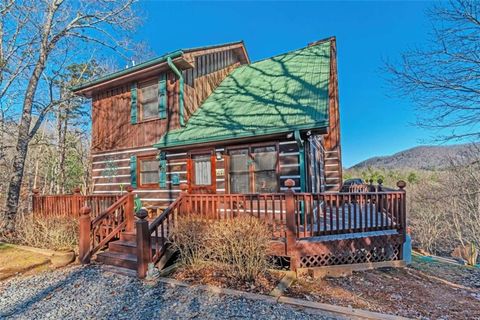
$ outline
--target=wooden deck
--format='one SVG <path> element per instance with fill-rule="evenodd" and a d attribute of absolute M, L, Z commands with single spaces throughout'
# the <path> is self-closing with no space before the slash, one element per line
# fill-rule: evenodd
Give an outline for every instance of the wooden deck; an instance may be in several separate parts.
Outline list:
<path fill-rule="evenodd" d="M 80 258 L 85 264 L 100 250 L 108 247 L 108 252 L 99 256 L 106 263 L 137 269 L 138 275 L 144 278 L 148 264 L 159 262 L 167 252 L 167 240 L 171 231 L 181 216 L 193 216 L 208 220 L 229 220 L 242 215 L 254 216 L 265 221 L 271 232 L 271 254 L 288 258 L 291 269 L 360 263 L 366 263 L 401 260 L 403 256 L 402 248 L 406 235 L 406 206 L 404 189 L 371 192 L 331 193 L 294 193 L 290 187 L 285 193 L 263 194 L 189 194 L 185 185 L 179 197 L 154 220 L 148 219 L 146 210 L 137 211 L 137 220 L 134 219 L 133 201 L 134 197 L 132 188 L 128 188 L 127 193 L 102 212 L 91 216 L 91 208 L 83 207 L 80 211 Z M 78 208 L 78 198 L 72 198 L 75 202 L 74 208 Z M 41 199 L 37 196 L 37 205 Z"/>

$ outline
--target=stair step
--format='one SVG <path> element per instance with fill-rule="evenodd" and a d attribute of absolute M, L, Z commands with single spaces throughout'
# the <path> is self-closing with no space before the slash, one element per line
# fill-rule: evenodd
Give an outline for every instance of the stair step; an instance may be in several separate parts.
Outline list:
<path fill-rule="evenodd" d="M 135 242 L 136 240 L 136 232 L 122 232 L 120 235 L 120 240 L 128 241 L 132 241 Z"/>
<path fill-rule="evenodd" d="M 107 265 L 111 265 L 119 267 L 128 268 L 126 269 L 136 270 L 137 266 L 137 259 L 136 255 L 117 252 L 107 251 L 97 254 L 96 260 L 103 263 Z"/>
<path fill-rule="evenodd" d="M 136 252 L 137 246 L 135 241 L 117 240 L 109 243 L 109 251 L 129 254 L 136 255 L 137 251 Z M 156 248 L 156 242 L 152 240 L 151 247 L 154 252 Z"/>
<path fill-rule="evenodd" d="M 110 265 L 104 265 L 103 268 L 106 271 L 126 276 L 133 277 L 137 277 L 137 273 L 136 270 L 129 269 L 121 267 Z"/>

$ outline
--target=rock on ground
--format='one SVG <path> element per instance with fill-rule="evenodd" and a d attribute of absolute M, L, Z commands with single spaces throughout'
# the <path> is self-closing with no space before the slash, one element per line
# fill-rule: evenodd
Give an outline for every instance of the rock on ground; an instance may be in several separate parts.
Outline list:
<path fill-rule="evenodd" d="M 0 283 L 0 319 L 89 319 L 93 318 L 108 319 L 224 319 L 337 319 L 329 315 L 291 307 L 287 305 L 270 303 L 242 298 L 215 294 L 188 287 L 176 287 L 162 283 L 148 285 L 134 278 L 118 275 L 104 270 L 99 266 L 74 266 L 31 276 L 13 278 Z"/>

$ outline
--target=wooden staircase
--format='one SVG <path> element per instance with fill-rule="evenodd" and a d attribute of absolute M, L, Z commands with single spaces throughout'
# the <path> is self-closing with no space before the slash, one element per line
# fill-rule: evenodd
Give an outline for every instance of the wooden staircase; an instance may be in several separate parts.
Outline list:
<path fill-rule="evenodd" d="M 340 156 L 340 151 L 338 147 L 329 151 L 325 151 L 324 156 L 324 163 L 326 183 L 325 184 L 326 188 L 325 191 L 330 192 L 335 192 L 340 190 L 342 183 L 342 170 Z"/>
<path fill-rule="evenodd" d="M 149 264 L 153 263 L 157 268 L 162 269 L 168 261 L 171 255 L 166 242 L 173 220 L 172 213 L 177 212 L 181 197 L 174 202 L 159 216 L 152 221 L 147 220 L 148 213 L 144 208 L 134 213 L 134 203 L 133 188 L 127 187 L 127 193 L 121 197 L 107 209 L 96 217 L 92 219 L 90 215 L 91 209 L 86 206 L 80 210 L 79 227 L 79 259 L 82 264 L 88 264 L 92 258 L 96 257 L 96 261 L 112 267 L 112 271 L 118 271 L 143 278 L 146 276 Z"/>
<path fill-rule="evenodd" d="M 108 247 L 105 251 L 101 252 L 96 255 L 96 261 L 113 267 L 111 271 L 122 271 L 119 273 L 125 273 L 124 268 L 136 272 L 138 266 L 137 257 L 137 245 L 136 232 L 125 232 L 120 233 L 120 239 L 109 242 Z M 155 243 L 165 243 L 159 238 L 152 237 L 151 246 L 152 254 L 154 255 L 156 251 L 156 247 Z M 170 257 L 169 251 L 166 251 L 164 258 L 156 265 L 161 269 L 166 263 Z M 162 251 L 163 247 L 158 248 Z M 136 273 L 131 274 L 136 276 Z"/>
<path fill-rule="evenodd" d="M 107 250 L 102 252 L 98 253 L 96 257 L 96 261 L 104 264 L 128 269 L 133 270 L 137 270 L 137 255 L 136 234 L 133 232 L 122 232 L 120 235 L 120 239 L 109 242 Z"/>

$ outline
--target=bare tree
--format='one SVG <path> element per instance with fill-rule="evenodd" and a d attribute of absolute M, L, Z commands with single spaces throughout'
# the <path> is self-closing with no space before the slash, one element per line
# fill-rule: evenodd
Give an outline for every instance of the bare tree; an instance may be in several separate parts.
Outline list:
<path fill-rule="evenodd" d="M 470 139 L 477 141 L 480 137 L 480 2 L 473 0 L 452 0 L 448 2 L 442 2 L 433 7 L 428 13 L 432 23 L 432 29 L 428 45 L 422 48 L 416 48 L 402 54 L 401 59 L 398 63 L 387 63 L 392 88 L 404 96 L 410 98 L 412 102 L 418 109 L 418 125 L 425 128 L 438 130 L 438 141 Z"/>
<path fill-rule="evenodd" d="M 8 190 L 6 209 L 6 232 L 13 232 L 15 217 L 17 212 L 25 165 L 29 144 L 44 121 L 53 108 L 61 103 L 64 97 L 55 92 L 51 82 L 67 64 L 79 60 L 88 61 L 91 57 L 88 52 L 95 47 L 109 48 L 120 53 L 125 53 L 124 49 L 129 46 L 122 36 L 133 29 L 137 20 L 133 8 L 134 0 L 87 0 L 79 1 L 59 0 L 4 1 L 0 10 L 2 21 L 0 28 L 0 51 L 4 50 L 2 44 L 13 43 L 12 53 L 23 58 L 22 66 L 18 72 L 11 68 L 17 61 L 11 60 L 7 62 L 8 51 L 0 53 L 2 68 L 0 72 L 11 76 L 17 74 L 10 87 L 25 94 L 22 99 L 15 151 Z M 5 32 L 3 28 L 12 27 L 19 34 L 9 32 Z"/>

